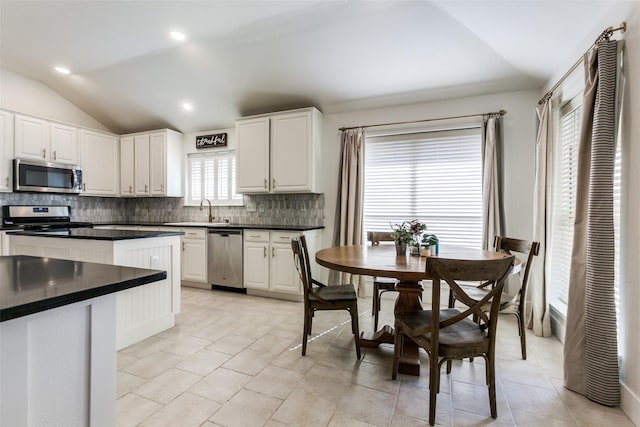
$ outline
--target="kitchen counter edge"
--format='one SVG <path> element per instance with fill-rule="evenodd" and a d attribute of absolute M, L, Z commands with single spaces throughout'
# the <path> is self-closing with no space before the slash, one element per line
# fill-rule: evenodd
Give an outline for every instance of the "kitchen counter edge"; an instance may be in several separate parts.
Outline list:
<path fill-rule="evenodd" d="M 218 225 L 189 224 L 173 225 L 169 225 L 165 223 L 94 223 L 94 227 L 111 225 L 118 226 L 152 226 L 156 227 L 160 226 L 165 227 L 188 228 L 204 228 L 227 229 L 256 229 L 265 230 L 288 231 L 307 231 L 320 229 L 324 229 L 324 226 L 314 226 L 292 225 L 259 225 L 237 224 L 231 224 L 222 226 Z"/>
<path fill-rule="evenodd" d="M 4 265 L 3 269 L 7 280 L 3 286 L 7 286 L 11 283 L 15 284 L 21 273 L 20 267 L 14 267 L 16 261 L 24 261 L 31 277 L 29 292 L 22 296 L 16 295 L 17 290 L 3 289 L 4 296 L 0 301 L 0 322 L 6 321 L 117 292 L 166 279 L 167 275 L 166 271 L 155 270 L 95 263 L 18 255 L 0 257 L 0 268 Z M 57 279 L 66 286 L 57 295 L 37 297 L 39 288 L 45 294 L 52 290 L 51 269 L 58 269 Z M 98 283 L 86 284 L 86 280 L 92 276 Z M 74 271 L 74 276 L 63 273 L 70 270 Z M 8 270 L 7 263 L 12 263 L 12 268 Z M 8 295 L 11 291 L 15 295 Z M 41 275 L 40 279 L 34 276 Z M 80 273 L 80 277 L 75 276 Z"/>

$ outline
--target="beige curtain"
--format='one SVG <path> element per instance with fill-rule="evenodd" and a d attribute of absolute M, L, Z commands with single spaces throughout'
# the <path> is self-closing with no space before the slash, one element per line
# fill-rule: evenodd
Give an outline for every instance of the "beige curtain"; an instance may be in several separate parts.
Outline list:
<path fill-rule="evenodd" d="M 614 262 L 613 179 L 615 160 L 616 126 L 616 91 L 619 72 L 619 42 L 602 40 L 584 56 L 585 85 L 582 122 L 579 146 L 577 193 L 572 263 L 570 275 L 564 360 L 565 387 L 587 396 L 590 400 L 609 406 L 617 406 L 620 402 L 620 387 L 618 362 L 616 313 L 614 291 Z"/>
<path fill-rule="evenodd" d="M 551 332 L 546 272 L 548 263 L 547 243 L 550 230 L 550 223 L 552 180 L 552 143 L 553 139 L 552 120 L 552 102 L 549 98 L 536 108 L 537 120 L 537 132 L 535 152 L 535 173 L 534 196 L 533 240 L 540 243 L 538 259 L 532 264 L 530 282 L 528 289 L 531 302 L 527 309 L 527 328 L 532 329 L 536 336 L 550 336 Z"/>
<path fill-rule="evenodd" d="M 342 132 L 340 170 L 336 211 L 334 226 L 333 246 L 350 245 L 357 245 L 362 244 L 363 228 L 364 165 L 365 129 L 349 129 Z M 359 296 L 364 297 L 364 279 L 360 276 L 342 273 L 338 277 L 338 272 L 331 271 L 329 281 L 333 283 L 354 283 L 357 287 Z"/>
<path fill-rule="evenodd" d="M 503 183 L 502 144 L 502 116 L 490 116 L 483 121 L 483 219 L 483 240 L 482 244 L 484 249 L 491 249 L 494 240 L 494 236 L 502 235 L 504 228 L 504 214 L 502 190 Z"/>

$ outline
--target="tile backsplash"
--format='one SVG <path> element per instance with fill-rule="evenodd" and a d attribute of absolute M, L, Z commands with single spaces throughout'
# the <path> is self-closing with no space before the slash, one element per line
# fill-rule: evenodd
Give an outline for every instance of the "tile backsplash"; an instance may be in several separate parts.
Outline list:
<path fill-rule="evenodd" d="M 202 210 L 196 206 L 183 206 L 183 198 L 113 198 L 37 193 L 0 193 L 0 200 L 2 205 L 32 204 L 37 205 L 71 205 L 72 220 L 99 223 L 155 223 L 193 221 L 208 221 L 208 206 L 206 202 Z M 245 195 L 245 206 L 213 206 L 212 211 L 216 223 L 228 219 L 233 224 L 262 225 L 285 225 L 320 226 L 324 225 L 324 194 L 271 194 L 267 195 Z"/>

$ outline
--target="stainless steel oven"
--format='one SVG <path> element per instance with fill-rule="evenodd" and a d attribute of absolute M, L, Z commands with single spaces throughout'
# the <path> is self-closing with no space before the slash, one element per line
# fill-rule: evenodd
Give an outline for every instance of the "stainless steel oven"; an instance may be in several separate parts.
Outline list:
<path fill-rule="evenodd" d="M 38 192 L 61 193 L 80 193 L 82 190 L 82 172 L 80 166 L 55 163 L 51 163 L 20 159 L 14 159 L 13 165 L 14 169 L 14 191 L 21 192 Z"/>

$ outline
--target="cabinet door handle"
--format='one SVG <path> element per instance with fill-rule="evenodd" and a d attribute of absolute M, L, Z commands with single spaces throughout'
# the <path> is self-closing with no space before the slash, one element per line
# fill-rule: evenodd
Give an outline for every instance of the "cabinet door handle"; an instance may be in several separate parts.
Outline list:
<path fill-rule="evenodd" d="M 274 177 L 272 180 L 273 184 L 273 188 L 275 189 L 276 187 L 276 181 Z"/>
<path fill-rule="evenodd" d="M 185 251 L 185 242 L 182 242 L 182 251 Z"/>
<path fill-rule="evenodd" d="M 57 160 L 57 152 L 55 149 L 53 152 L 53 160 Z"/>
<path fill-rule="evenodd" d="M 267 189 L 268 183 L 268 181 L 265 177 L 264 182 L 264 188 Z"/>
<path fill-rule="evenodd" d="M 267 247 L 265 247 L 267 246 L 263 247 L 264 253 L 264 258 L 268 257 L 267 256 Z"/>
<path fill-rule="evenodd" d="M 46 148 L 43 148 L 42 153 L 42 157 L 45 158 L 46 158 Z"/>
<path fill-rule="evenodd" d="M 272 247 L 272 258 L 275 257 L 275 248 Z"/>
<path fill-rule="evenodd" d="M 132 187 L 133 186 L 129 185 L 129 192 L 131 195 L 132 191 Z"/>
<path fill-rule="evenodd" d="M 86 183 L 83 183 L 83 191 L 86 191 Z"/>
<path fill-rule="evenodd" d="M 160 186 L 161 192 L 164 192 L 164 184 L 161 184 Z"/>
<path fill-rule="evenodd" d="M 9 177 L 7 177 L 5 178 L 6 182 L 6 185 L 8 188 L 9 184 Z"/>
<path fill-rule="evenodd" d="M 148 186 L 149 185 L 145 184 L 144 191 L 146 194 L 148 191 Z"/>

